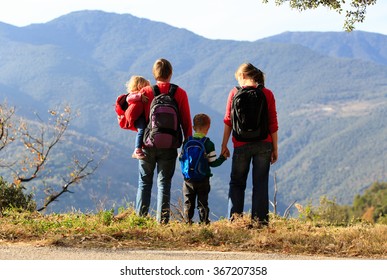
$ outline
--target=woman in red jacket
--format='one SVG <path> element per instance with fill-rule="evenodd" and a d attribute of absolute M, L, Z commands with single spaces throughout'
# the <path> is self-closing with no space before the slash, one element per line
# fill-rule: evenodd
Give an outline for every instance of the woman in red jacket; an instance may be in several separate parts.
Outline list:
<path fill-rule="evenodd" d="M 256 87 L 261 86 L 267 102 L 268 110 L 268 123 L 269 133 L 266 139 L 260 141 L 250 142 L 238 141 L 233 135 L 232 140 L 234 149 L 232 159 L 232 168 L 230 178 L 228 201 L 228 216 L 231 221 L 236 214 L 240 216 L 243 212 L 246 183 L 250 167 L 252 161 L 252 180 L 253 180 L 251 217 L 253 221 L 257 221 L 264 226 L 268 224 L 269 220 L 269 209 L 268 186 L 270 164 L 274 164 L 277 160 L 278 156 L 277 135 L 278 127 L 277 115 L 274 95 L 270 90 L 264 87 L 264 76 L 262 72 L 250 63 L 241 64 L 235 73 L 235 77 L 241 87 Z M 228 97 L 224 119 L 224 131 L 221 154 L 230 154 L 227 144 L 233 128 L 231 112 L 233 97 L 239 91 L 235 86 L 230 92 Z"/>

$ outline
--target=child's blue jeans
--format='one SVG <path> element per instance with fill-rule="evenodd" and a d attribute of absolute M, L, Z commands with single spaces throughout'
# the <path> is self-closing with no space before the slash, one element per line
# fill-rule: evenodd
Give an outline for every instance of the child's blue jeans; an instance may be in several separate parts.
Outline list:
<path fill-rule="evenodd" d="M 141 115 L 135 122 L 135 126 L 137 129 L 137 134 L 135 140 L 135 148 L 142 148 L 144 132 L 146 125 L 146 120 L 144 115 Z"/>

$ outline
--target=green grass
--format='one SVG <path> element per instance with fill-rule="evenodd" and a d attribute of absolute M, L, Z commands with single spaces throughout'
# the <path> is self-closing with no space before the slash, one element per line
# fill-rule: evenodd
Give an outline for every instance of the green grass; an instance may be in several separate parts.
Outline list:
<path fill-rule="evenodd" d="M 248 217 L 241 218 L 232 223 L 224 219 L 213 222 L 207 226 L 195 224 L 191 226 L 177 221 L 172 221 L 167 225 L 160 225 L 151 217 L 139 217 L 135 214 L 133 209 L 128 209 L 115 216 L 112 211 L 103 211 L 96 214 L 73 213 L 44 215 L 34 212 L 22 212 L 15 210 L 4 211 L 3 215 L 0 219 L 0 243 L 29 243 L 33 245 L 93 248 L 97 247 L 143 249 L 227 251 L 246 252 L 273 253 L 338 257 L 387 259 L 387 225 L 366 223 L 356 223 L 346 226 L 336 226 L 297 219 L 285 219 L 277 217 L 271 217 L 270 227 L 262 228 L 257 227 L 249 228 L 250 222 Z"/>

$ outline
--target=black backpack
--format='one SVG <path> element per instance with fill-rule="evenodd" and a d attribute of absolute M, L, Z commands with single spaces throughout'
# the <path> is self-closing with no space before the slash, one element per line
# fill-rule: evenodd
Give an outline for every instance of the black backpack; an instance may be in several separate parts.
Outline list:
<path fill-rule="evenodd" d="M 178 106 L 174 96 L 178 86 L 171 83 L 168 94 L 161 94 L 159 87 L 156 85 L 152 86 L 154 96 L 155 96 L 151 103 L 150 108 L 149 122 L 146 129 L 145 129 L 143 142 L 146 147 L 165 148 L 179 148 L 182 143 L 182 135 L 180 117 Z"/>
<path fill-rule="evenodd" d="M 238 91 L 233 97 L 231 111 L 231 118 L 233 131 L 233 135 L 237 141 L 250 142 L 260 141 L 265 139 L 269 136 L 268 119 L 268 107 L 265 95 L 262 90 L 263 86 L 259 85 L 257 88 L 251 87 L 237 87 Z"/>

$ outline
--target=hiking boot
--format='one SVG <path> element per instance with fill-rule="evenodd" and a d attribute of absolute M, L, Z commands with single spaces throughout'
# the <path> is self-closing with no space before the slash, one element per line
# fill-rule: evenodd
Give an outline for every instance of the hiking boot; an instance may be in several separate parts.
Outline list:
<path fill-rule="evenodd" d="M 210 221 L 208 218 L 207 220 L 201 221 L 200 220 L 199 224 L 204 225 L 210 225 Z"/>
<path fill-rule="evenodd" d="M 145 156 L 141 148 L 136 148 L 132 155 L 132 158 L 135 158 L 141 160 L 145 158 Z"/>

